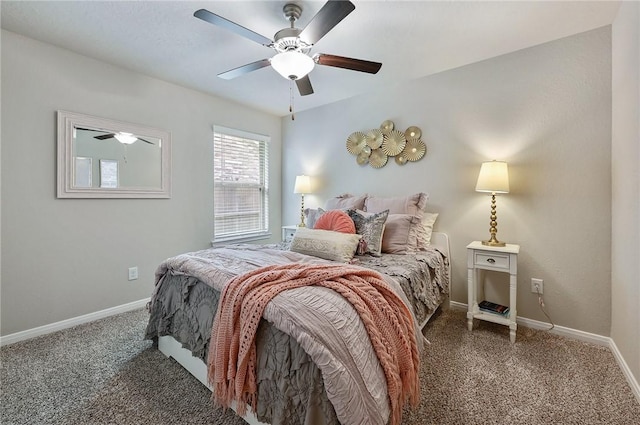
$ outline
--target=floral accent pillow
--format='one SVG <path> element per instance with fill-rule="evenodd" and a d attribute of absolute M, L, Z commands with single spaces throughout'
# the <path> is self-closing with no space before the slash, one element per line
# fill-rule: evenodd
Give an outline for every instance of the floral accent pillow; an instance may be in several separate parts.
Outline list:
<path fill-rule="evenodd" d="M 382 243 L 385 225 L 389 212 L 388 210 L 378 213 L 369 213 L 359 210 L 351 209 L 347 211 L 355 225 L 356 233 L 362 235 L 362 240 L 365 245 L 363 251 L 374 256 L 381 256 Z"/>

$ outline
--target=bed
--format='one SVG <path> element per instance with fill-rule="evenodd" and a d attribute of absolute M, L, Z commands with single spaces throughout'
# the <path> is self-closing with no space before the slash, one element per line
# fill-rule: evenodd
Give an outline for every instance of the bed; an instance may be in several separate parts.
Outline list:
<path fill-rule="evenodd" d="M 288 425 L 387 424 L 396 410 L 389 402 L 391 391 L 385 383 L 386 366 L 377 359 L 373 340 L 368 340 L 366 327 L 351 305 L 340 295 L 328 288 L 312 286 L 286 291 L 275 297 L 265 308 L 255 334 L 255 368 L 256 394 L 252 410 L 243 403 L 230 405 L 250 424 L 266 423 Z M 214 318 L 226 283 L 237 277 L 267 268 L 314 267 L 333 267 L 334 260 L 306 254 L 293 246 L 296 238 L 290 243 L 259 245 L 239 244 L 213 248 L 172 257 L 161 264 L 156 274 L 156 286 L 149 307 L 150 316 L 145 338 L 157 340 L 159 351 L 174 359 L 209 388 L 207 358 L 215 355 L 219 340 L 210 345 Z M 433 232 L 430 237 L 430 245 L 412 253 L 382 253 L 378 255 L 357 255 L 350 261 L 352 270 L 376 271 L 408 306 L 415 324 L 417 345 L 422 349 L 423 340 L 420 331 L 439 307 L 449 299 L 449 242 L 446 234 Z M 300 298 L 292 300 L 283 295 Z"/>

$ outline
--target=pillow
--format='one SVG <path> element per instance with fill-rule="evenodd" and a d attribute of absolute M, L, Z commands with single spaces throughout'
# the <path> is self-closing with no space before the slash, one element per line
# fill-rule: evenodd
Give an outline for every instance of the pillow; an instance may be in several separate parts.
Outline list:
<path fill-rule="evenodd" d="M 316 222 L 321 215 L 326 211 L 321 208 L 313 209 L 306 208 L 304 211 L 305 216 L 306 220 L 306 226 L 309 228 L 314 228 Z"/>
<path fill-rule="evenodd" d="M 386 253 L 403 254 L 411 253 L 418 250 L 418 226 L 422 221 L 417 215 L 403 214 L 389 214 L 385 226 L 382 242 L 382 252 Z"/>
<path fill-rule="evenodd" d="M 430 244 L 431 237 L 433 229 L 433 226 L 438 216 L 438 213 L 434 213 L 424 212 L 420 226 L 418 226 L 418 249 L 426 249 Z"/>
<path fill-rule="evenodd" d="M 336 197 L 330 199 L 326 201 L 325 206 L 325 210 L 329 210 L 340 209 L 344 210 L 351 209 L 357 209 L 364 210 L 364 206 L 366 195 L 363 195 L 356 197 L 350 194 L 343 194 Z"/>
<path fill-rule="evenodd" d="M 290 250 L 296 252 L 338 262 L 348 263 L 353 257 L 357 248 L 360 239 L 360 235 L 343 233 L 325 230 L 303 228 L 301 227 L 297 229 L 290 246 Z"/>
<path fill-rule="evenodd" d="M 313 228 L 316 229 L 338 231 L 336 232 L 355 234 L 356 232 L 356 228 L 354 222 L 351 218 L 350 215 L 343 211 L 339 210 L 331 210 L 321 215 L 321 216 L 316 222 Z"/>
<path fill-rule="evenodd" d="M 405 214 L 416 215 L 421 219 L 428 200 L 428 195 L 424 193 L 418 193 L 409 196 L 385 198 L 377 197 L 367 197 L 365 201 L 365 211 L 374 213 L 389 210 L 389 214 Z"/>
<path fill-rule="evenodd" d="M 351 209 L 347 211 L 352 220 L 355 224 L 356 233 L 360 234 L 364 243 L 364 252 L 358 252 L 358 254 L 368 253 L 374 256 L 380 256 L 382 247 L 383 235 L 385 227 L 385 223 L 389 214 L 388 210 L 378 213 L 369 213 L 359 210 L 353 210 Z"/>

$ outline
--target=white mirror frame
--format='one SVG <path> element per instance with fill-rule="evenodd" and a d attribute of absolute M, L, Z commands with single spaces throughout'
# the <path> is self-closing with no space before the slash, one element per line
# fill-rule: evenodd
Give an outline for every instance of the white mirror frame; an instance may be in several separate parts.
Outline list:
<path fill-rule="evenodd" d="M 171 134 L 167 131 L 130 123 L 101 118 L 67 111 L 59 110 L 57 116 L 57 198 L 171 198 Z M 74 164 L 73 132 L 75 127 L 86 127 L 100 129 L 110 132 L 127 132 L 138 135 L 156 138 L 161 141 L 161 186 L 156 188 L 139 188 L 135 187 L 119 188 L 103 188 L 99 187 L 81 188 L 74 186 L 73 170 Z"/>

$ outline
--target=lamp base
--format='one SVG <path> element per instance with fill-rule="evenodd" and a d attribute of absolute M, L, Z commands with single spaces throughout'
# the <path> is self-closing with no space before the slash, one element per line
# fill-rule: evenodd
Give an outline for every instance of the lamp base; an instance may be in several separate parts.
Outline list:
<path fill-rule="evenodd" d="M 482 245 L 491 246 L 503 247 L 506 246 L 506 243 L 495 240 L 484 240 L 480 243 L 482 243 Z"/>

